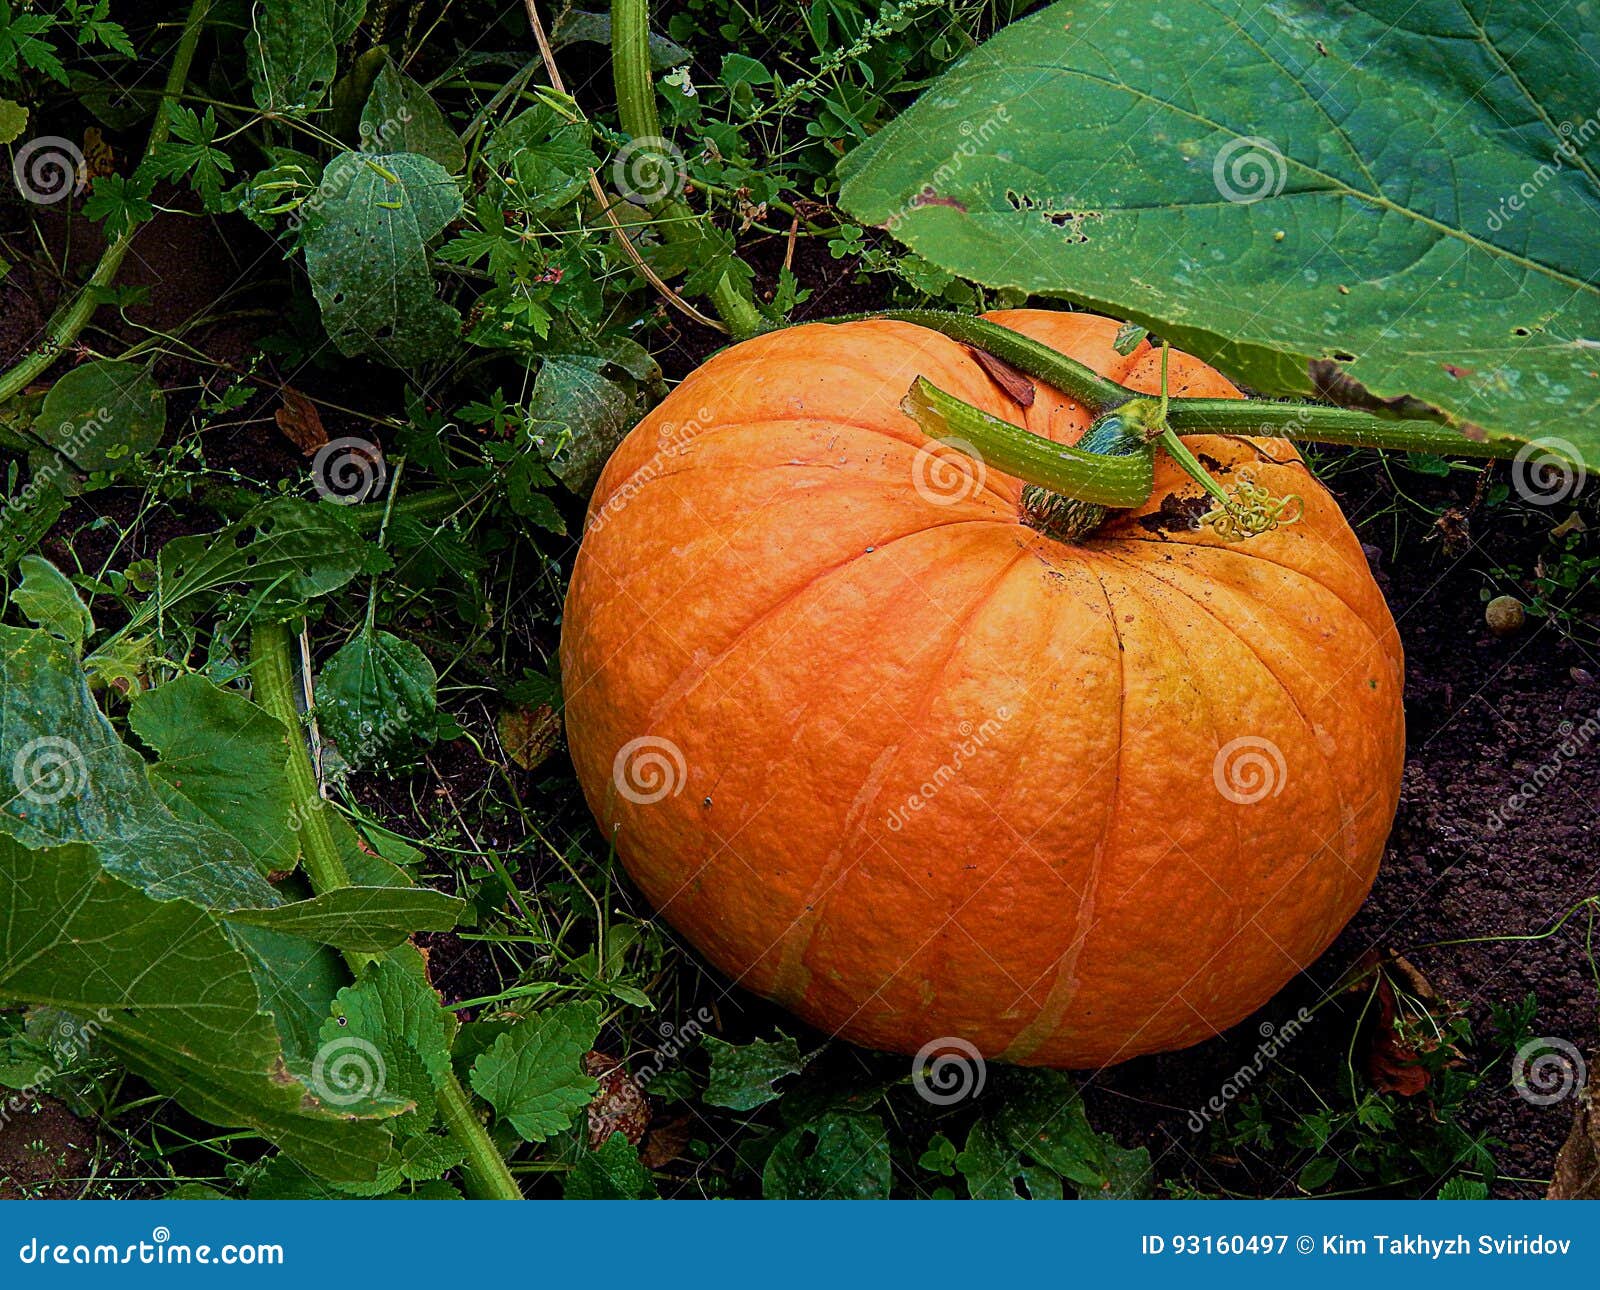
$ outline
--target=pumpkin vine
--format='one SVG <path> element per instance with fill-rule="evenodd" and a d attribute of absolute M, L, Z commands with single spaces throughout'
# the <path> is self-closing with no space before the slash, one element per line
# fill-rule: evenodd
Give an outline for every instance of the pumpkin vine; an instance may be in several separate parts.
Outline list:
<path fill-rule="evenodd" d="M 1096 418 L 1075 449 L 1061 445 L 988 414 L 918 378 L 901 406 L 931 438 L 1012 474 L 1024 482 L 1023 509 L 1035 527 L 1067 541 L 1079 540 L 1103 521 L 1108 509 L 1136 507 L 1148 500 L 1153 483 L 1152 448 L 1157 444 L 1214 499 L 1214 506 L 1201 520 L 1226 540 L 1239 541 L 1296 521 L 1304 507 L 1299 497 L 1276 498 L 1253 479 L 1242 479 L 1232 492 L 1222 489 L 1184 444 L 1182 435 L 1203 433 L 1279 437 L 1297 441 L 1489 459 L 1513 459 L 1521 449 L 1516 443 L 1472 439 L 1443 423 L 1383 418 L 1355 408 L 1271 400 L 1171 397 L 1166 390 L 1167 348 L 1163 346 L 1162 395 L 1155 397 L 1133 390 L 1038 342 L 989 320 L 928 310 L 895 310 L 827 319 L 838 323 L 876 318 L 910 322 L 977 349 L 1053 387 L 1083 405 Z"/>

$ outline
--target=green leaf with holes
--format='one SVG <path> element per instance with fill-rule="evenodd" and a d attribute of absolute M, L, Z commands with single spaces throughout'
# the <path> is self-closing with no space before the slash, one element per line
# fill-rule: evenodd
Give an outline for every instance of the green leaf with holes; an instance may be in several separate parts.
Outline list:
<path fill-rule="evenodd" d="M 333 83 L 338 67 L 338 46 L 351 38 L 365 14 L 367 0 L 259 0 L 249 8 L 251 27 L 245 34 L 246 58 L 257 107 L 292 116 L 302 116 L 320 104 Z"/>
<path fill-rule="evenodd" d="M 307 268 L 328 334 L 344 354 L 370 356 L 396 367 L 409 367 L 447 353 L 459 340 L 461 317 L 453 307 L 439 299 L 431 273 L 427 247 L 462 210 L 460 192 L 447 170 L 429 157 L 403 152 L 382 154 L 342 153 L 327 165 L 317 192 L 308 202 L 312 212 L 303 233 Z"/>
<path fill-rule="evenodd" d="M 843 162 L 842 205 L 860 221 L 885 227 L 926 259 L 985 284 L 1063 297 L 1138 322 L 1259 389 L 1295 395 L 1326 387 L 1353 401 L 1392 400 L 1403 415 L 1441 415 L 1471 435 L 1549 442 L 1555 450 L 1600 463 L 1600 293 L 1600 160 L 1591 51 L 1600 44 L 1600 8 L 1568 2 L 1542 12 L 1445 0 L 1281 0 L 1172 0 L 1140 7 L 1113 0 L 1063 0 L 1011 26 L 939 78 L 915 105 Z"/>

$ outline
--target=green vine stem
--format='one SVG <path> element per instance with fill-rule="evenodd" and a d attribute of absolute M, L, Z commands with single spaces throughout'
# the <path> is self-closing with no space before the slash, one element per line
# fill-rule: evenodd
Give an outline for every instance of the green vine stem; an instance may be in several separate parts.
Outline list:
<path fill-rule="evenodd" d="M 108 244 L 87 283 L 48 322 L 44 338 L 27 357 L 0 376 L 0 404 L 18 394 L 53 364 L 60 354 L 76 340 L 102 302 L 101 291 L 112 283 L 130 246 L 136 229 L 130 228 Z M 153 150 L 167 140 L 170 127 L 170 105 L 184 89 L 211 0 L 193 0 L 156 110 L 144 155 L 147 159 Z"/>
<path fill-rule="evenodd" d="M 983 351 L 1040 380 L 1099 413 L 1139 397 L 1136 392 L 1096 373 L 1089 367 L 1025 335 L 980 317 L 929 310 L 891 310 L 878 312 L 835 316 L 818 321 L 833 323 L 886 319 L 916 324 Z"/>
<path fill-rule="evenodd" d="M 940 390 L 919 376 L 901 406 L 933 438 L 1032 485 L 1103 507 L 1132 507 L 1147 499 L 1153 486 L 1153 464 L 1149 449 L 1117 455 L 1057 443 L 988 414 Z M 1142 441 L 1134 436 L 1130 446 L 1142 449 Z"/>
<path fill-rule="evenodd" d="M 927 434 L 1024 480 L 1024 508 L 1035 527 L 1067 540 L 1079 540 L 1104 518 L 1105 508 L 1139 505 L 1149 498 L 1150 483 L 1134 498 L 1128 471 L 1139 460 L 1150 480 L 1149 456 L 1131 445 L 1158 443 L 1218 504 L 1206 519 L 1235 540 L 1293 520 L 1286 517 L 1298 498 L 1273 499 L 1257 486 L 1238 498 L 1225 492 L 1182 441 L 1182 433 L 1211 433 L 1259 436 L 1409 452 L 1497 459 L 1514 459 L 1523 447 L 1516 443 L 1474 440 L 1440 423 L 1382 418 L 1354 408 L 1253 399 L 1171 398 L 1167 392 L 1167 348 L 1162 349 L 1162 395 L 1153 398 L 1095 374 L 1084 365 L 986 320 L 929 311 L 909 310 L 829 319 L 840 323 L 882 316 L 916 323 L 984 351 L 1070 395 L 1097 416 L 1078 448 L 1068 449 L 989 415 L 917 378 L 901 406 Z M 1111 460 L 1128 463 L 1104 473 Z"/>
<path fill-rule="evenodd" d="M 662 138 L 649 55 L 648 0 L 611 0 L 612 71 L 620 121 L 624 131 L 635 140 L 653 140 Z M 765 322 L 748 295 L 725 272 L 711 293 L 711 302 L 736 339 L 745 339 L 763 329 Z M 696 237 L 685 222 L 694 219 L 693 212 L 677 200 L 668 198 L 655 204 L 654 212 L 661 221 L 661 235 L 670 242 L 691 240 Z"/>
<path fill-rule="evenodd" d="M 289 729 L 288 776 L 294 816 L 301 820 L 302 863 L 313 888 L 318 894 L 350 885 L 350 875 L 337 849 L 304 739 L 300 737 L 300 717 L 295 704 L 291 636 L 286 625 L 279 623 L 254 624 L 251 640 L 251 674 L 257 702 Z M 520 1188 L 452 1070 L 436 1091 L 437 1108 L 451 1137 L 465 1150 L 467 1159 L 463 1169 L 468 1191 L 476 1199 L 522 1200 Z M 350 961 L 357 972 L 371 958 L 359 955 Z"/>

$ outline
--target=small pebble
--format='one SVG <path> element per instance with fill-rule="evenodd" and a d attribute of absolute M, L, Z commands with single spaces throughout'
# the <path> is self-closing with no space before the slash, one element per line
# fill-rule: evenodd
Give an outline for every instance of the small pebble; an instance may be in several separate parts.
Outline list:
<path fill-rule="evenodd" d="M 1485 607 L 1485 620 L 1491 632 L 1497 637 L 1508 637 L 1521 630 L 1525 621 L 1525 611 L 1523 605 L 1514 597 L 1507 595 L 1494 597 Z"/>

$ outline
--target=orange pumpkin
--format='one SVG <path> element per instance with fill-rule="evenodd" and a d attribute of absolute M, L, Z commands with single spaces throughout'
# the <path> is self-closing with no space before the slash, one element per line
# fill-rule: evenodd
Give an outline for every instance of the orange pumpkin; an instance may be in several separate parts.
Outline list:
<path fill-rule="evenodd" d="M 911 1052 L 935 1040 L 962 1039 L 988 1058 L 1064 1067 L 1094 1067 L 1207 1039 L 1255 1010 L 1328 945 L 1369 891 L 1396 807 L 1403 752 L 1402 647 L 1359 544 L 1335 503 L 1284 440 L 1186 435 L 1189 446 L 1225 485 L 1245 471 L 1274 494 L 1303 498 L 1303 518 L 1240 544 L 1193 524 L 1201 489 L 1159 452 L 1152 498 L 1071 545 L 1033 530 L 1020 509 L 1021 483 L 937 447 L 899 407 L 915 376 L 1030 431 L 1072 443 L 1091 420 L 1081 405 L 1046 387 L 1024 411 L 959 343 L 905 322 L 878 320 L 791 328 L 736 345 L 704 364 L 626 438 L 599 480 L 568 596 L 561 650 L 571 754 L 591 808 L 647 899 L 726 975 L 826 1031 L 872 1047 Z M 1116 322 L 1083 313 L 1016 311 L 991 316 L 1141 392 L 1159 391 L 1159 353 L 1115 351 Z M 1173 396 L 1239 397 L 1221 374 L 1176 352 L 1168 376 Z"/>

